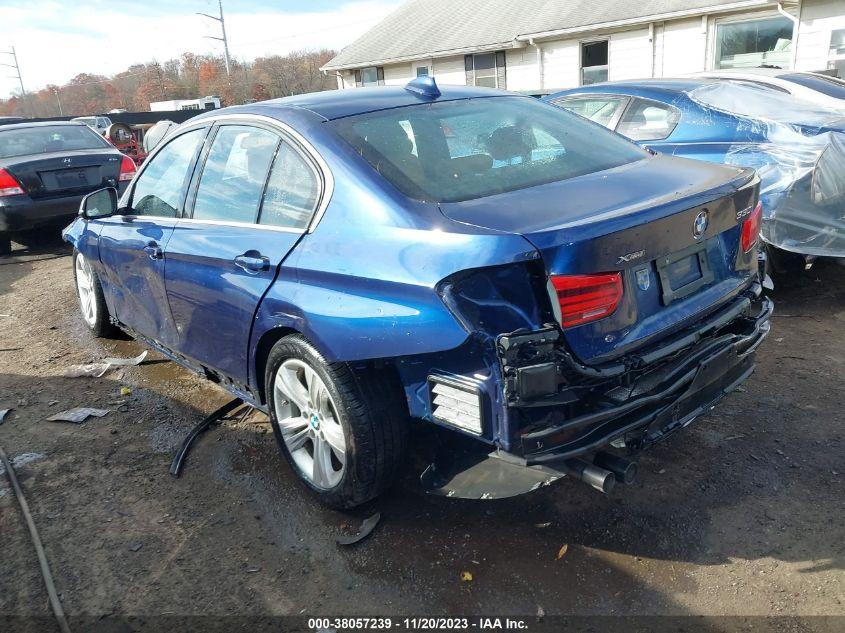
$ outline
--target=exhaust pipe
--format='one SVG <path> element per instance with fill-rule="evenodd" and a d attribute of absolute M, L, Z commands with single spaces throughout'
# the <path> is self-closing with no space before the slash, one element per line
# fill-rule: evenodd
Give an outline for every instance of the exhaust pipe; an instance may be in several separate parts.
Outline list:
<path fill-rule="evenodd" d="M 610 471 L 615 475 L 616 481 L 626 484 L 631 484 L 635 480 L 638 470 L 637 464 L 622 457 L 610 453 L 600 452 L 595 455 L 594 464 L 599 467 Z"/>
<path fill-rule="evenodd" d="M 603 493 L 608 493 L 614 488 L 616 481 L 614 473 L 610 471 L 579 459 L 569 459 L 563 463 L 566 474 L 582 481 L 597 490 Z"/>

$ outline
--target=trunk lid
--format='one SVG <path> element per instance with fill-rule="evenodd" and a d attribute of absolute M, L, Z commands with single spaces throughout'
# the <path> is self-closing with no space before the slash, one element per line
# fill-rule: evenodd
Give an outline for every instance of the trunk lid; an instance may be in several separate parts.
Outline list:
<path fill-rule="evenodd" d="M 621 272 L 624 293 L 618 308 L 607 317 L 563 330 L 570 347 L 584 361 L 597 362 L 619 356 L 679 329 L 710 312 L 743 289 L 757 270 L 756 253 L 740 253 L 740 220 L 756 202 L 759 186 L 753 171 L 658 155 L 602 172 L 474 200 L 440 204 L 442 212 L 452 220 L 524 236 L 539 250 L 549 276 Z M 708 224 L 700 236 L 695 236 L 694 225 L 702 213 Z"/>
<path fill-rule="evenodd" d="M 117 151 L 104 148 L 93 150 L 80 150 L 12 157 L 0 163 L 20 183 L 27 194 L 34 199 L 84 194 L 104 187 L 117 185 L 121 161 L 121 157 Z"/>

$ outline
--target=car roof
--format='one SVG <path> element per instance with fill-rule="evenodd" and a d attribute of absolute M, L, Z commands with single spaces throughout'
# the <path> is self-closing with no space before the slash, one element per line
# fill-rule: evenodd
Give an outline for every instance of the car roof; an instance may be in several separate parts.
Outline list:
<path fill-rule="evenodd" d="M 635 91 L 640 92 L 647 91 L 671 93 L 688 92 L 701 86 L 713 83 L 715 79 L 703 77 L 696 78 L 658 79 L 644 79 L 598 83 L 562 91 L 556 94 L 597 93 L 606 92 L 611 93 Z"/>
<path fill-rule="evenodd" d="M 20 129 L 34 127 L 47 127 L 60 126 L 83 127 L 87 127 L 82 122 L 68 121 L 40 121 L 36 122 L 32 121 L 29 122 L 25 121 L 23 122 L 0 125 L 0 131 L 15 129 Z"/>
<path fill-rule="evenodd" d="M 292 109 L 307 110 L 325 119 L 330 120 L 376 111 L 418 104 L 484 97 L 499 97 L 508 96 L 524 98 L 531 98 L 524 95 L 487 88 L 447 85 L 439 86 L 441 94 L 436 98 L 421 97 L 407 90 L 402 86 L 385 86 L 323 91 L 304 94 L 259 102 L 242 106 L 235 106 L 207 112 L 192 119 L 194 121 L 206 116 L 213 116 L 225 113 L 263 114 L 269 116 L 279 116 Z"/>

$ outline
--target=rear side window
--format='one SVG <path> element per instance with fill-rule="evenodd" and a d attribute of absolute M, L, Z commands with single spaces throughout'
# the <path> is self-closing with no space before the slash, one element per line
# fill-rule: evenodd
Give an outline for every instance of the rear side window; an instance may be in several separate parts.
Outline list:
<path fill-rule="evenodd" d="M 635 98 L 624 114 L 617 128 L 617 132 L 635 141 L 645 141 L 665 139 L 670 135 L 677 125 L 680 118 L 680 112 L 672 106 L 654 101 Z"/>
<path fill-rule="evenodd" d="M 258 215 L 259 205 L 269 169 L 280 140 L 275 133 L 256 127 L 234 125 L 219 127 L 205 162 L 196 195 L 193 213 L 193 219 L 254 223 Z"/>
<path fill-rule="evenodd" d="M 817 91 L 832 97 L 845 100 L 845 82 L 832 77 L 819 76 L 803 73 L 792 73 L 790 74 L 780 75 L 779 78 Z"/>
<path fill-rule="evenodd" d="M 300 154 L 287 143 L 283 143 L 276 156 L 264 196 L 259 219 L 259 224 L 304 230 L 307 225 L 316 206 L 319 194 L 319 181 L 314 171 Z"/>
<path fill-rule="evenodd" d="M 183 134 L 170 141 L 153 157 L 136 179 L 132 196 L 132 212 L 138 215 L 166 217 L 176 217 L 184 198 L 188 180 L 188 170 L 192 163 L 197 150 L 206 133 L 206 129 L 197 129 Z"/>
<path fill-rule="evenodd" d="M 528 97 L 493 97 L 439 102 L 395 108 L 336 120 L 329 124 L 384 177 L 406 195 L 417 199 L 438 202 L 456 202 L 483 197 L 605 170 L 645 158 L 648 154 L 628 141 L 564 110 Z"/>
<path fill-rule="evenodd" d="M 554 104 L 576 114 L 600 124 L 611 129 L 618 118 L 618 116 L 628 101 L 627 97 L 594 96 L 596 97 L 578 97 L 553 101 Z"/>
<path fill-rule="evenodd" d="M 46 153 L 78 150 L 107 148 L 112 147 L 103 138 L 86 126 L 66 125 L 68 126 L 35 126 L 27 128 L 0 130 L 0 158 Z"/>

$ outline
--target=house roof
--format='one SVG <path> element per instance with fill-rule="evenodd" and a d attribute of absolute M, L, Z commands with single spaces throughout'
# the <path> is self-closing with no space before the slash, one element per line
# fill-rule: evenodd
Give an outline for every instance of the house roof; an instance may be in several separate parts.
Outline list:
<path fill-rule="evenodd" d="M 509 48 L 532 37 L 540 38 L 598 28 L 646 22 L 653 18 L 688 13 L 692 15 L 773 4 L 770 0 L 602 0 L 409 0 L 324 65 L 323 70 L 336 70 L 500 48 Z"/>

